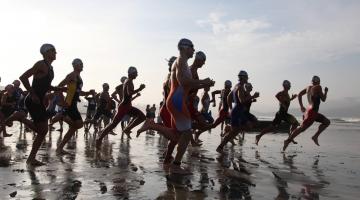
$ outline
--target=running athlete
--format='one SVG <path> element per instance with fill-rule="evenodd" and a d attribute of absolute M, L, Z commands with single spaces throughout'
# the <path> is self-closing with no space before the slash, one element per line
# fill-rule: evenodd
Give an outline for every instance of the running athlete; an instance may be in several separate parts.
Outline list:
<path fill-rule="evenodd" d="M 109 84 L 107 83 L 102 84 L 103 90 L 99 95 L 99 101 L 97 104 L 96 112 L 94 116 L 91 120 L 86 121 L 85 123 L 89 123 L 98 124 L 100 117 L 104 116 L 103 115 L 109 118 L 112 118 L 112 114 L 110 110 L 107 109 L 109 104 L 111 103 L 111 98 L 108 91 L 109 91 Z"/>
<path fill-rule="evenodd" d="M 194 127 L 196 127 L 196 129 L 207 129 L 211 127 L 211 124 L 206 122 L 206 119 L 201 114 L 198 110 L 198 105 L 200 101 L 199 97 L 197 95 L 199 87 L 195 89 L 191 89 L 189 92 L 188 103 L 188 108 L 192 119 L 195 123 L 194 122 Z M 193 79 L 198 80 L 199 80 L 199 78 L 197 70 L 202 67 L 205 63 L 206 59 L 206 54 L 201 51 L 200 51 L 195 54 L 195 58 L 193 64 L 189 67 L 191 71 L 192 77 Z M 193 139 L 192 141 L 192 145 L 197 146 L 201 145 L 199 139 L 198 141 L 199 136 L 200 135 L 195 135 L 194 141 Z"/>
<path fill-rule="evenodd" d="M 256 117 L 252 114 L 250 112 L 251 107 L 252 103 L 257 101 L 257 99 L 255 98 L 251 98 L 251 93 L 253 88 L 251 83 L 247 83 L 244 85 L 245 91 L 245 99 L 247 99 L 244 103 L 245 112 L 244 110 L 246 121 L 247 119 L 247 126 L 251 128 L 255 126 L 258 121 Z M 242 131 L 242 139 L 244 139 L 244 131 Z"/>
<path fill-rule="evenodd" d="M 220 90 L 213 91 L 212 94 L 212 100 L 209 102 L 212 102 L 214 108 L 216 105 L 216 101 L 215 96 L 216 94 L 220 94 L 220 98 L 221 100 L 219 106 L 219 115 L 218 117 L 209 129 L 198 130 L 196 133 L 196 135 L 202 134 L 201 133 L 214 128 L 218 126 L 220 124 L 222 124 L 221 130 L 223 130 L 223 124 L 226 120 L 230 120 L 229 108 L 228 104 L 227 99 L 228 96 L 231 91 L 232 84 L 231 81 L 227 80 L 226 80 L 224 84 L 224 89 Z"/>
<path fill-rule="evenodd" d="M 92 124 L 90 123 L 85 123 L 90 120 L 94 117 L 94 116 L 96 112 L 96 101 L 95 97 L 96 95 L 95 91 L 89 95 L 91 95 L 92 96 L 87 96 L 84 98 L 88 101 L 86 117 L 85 121 L 87 121 L 84 123 L 85 131 L 88 131 L 90 129 Z"/>
<path fill-rule="evenodd" d="M 43 165 L 45 164 L 35 159 L 37 152 L 43 141 L 48 131 L 48 118 L 44 104 L 44 98 L 46 93 L 50 90 L 61 90 L 61 88 L 56 88 L 51 86 L 51 83 L 54 77 L 53 66 L 52 68 L 51 64 L 56 58 L 56 51 L 54 46 L 50 44 L 45 44 L 40 47 L 40 52 L 43 56 L 44 59 L 37 62 L 35 65 L 19 77 L 24 86 L 29 92 L 25 100 L 25 103 L 28 110 L 33 121 L 34 127 L 37 134 L 35 139 L 33 143 L 32 149 L 29 156 L 28 155 L 27 164 L 35 166 Z M 33 77 L 32 84 L 30 87 L 29 78 Z"/>
<path fill-rule="evenodd" d="M 325 102 L 327 97 L 328 90 L 325 86 L 324 93 L 320 84 L 320 78 L 317 76 L 313 76 L 312 81 L 312 85 L 311 85 L 304 89 L 298 94 L 298 98 L 301 110 L 304 114 L 304 119 L 301 125 L 293 131 L 289 137 L 284 142 L 283 151 L 285 151 L 291 141 L 301 133 L 311 126 L 315 121 L 321 123 L 316 133 L 312 137 L 312 139 L 316 145 L 320 146 L 318 142 L 318 138 L 321 133 L 330 125 L 330 120 L 320 113 L 319 114 L 319 109 L 321 101 Z M 303 106 L 302 96 L 307 94 L 309 105 L 307 109 Z"/>
<path fill-rule="evenodd" d="M 137 69 L 135 67 L 131 66 L 128 70 L 128 78 L 124 84 L 123 93 L 123 100 L 120 104 L 118 108 L 117 112 L 111 123 L 107 126 L 104 129 L 100 134 L 99 138 L 96 141 L 96 148 L 100 148 L 102 141 L 102 139 L 120 123 L 123 117 L 126 115 L 133 117 L 133 119 L 127 126 L 124 130 L 123 132 L 131 139 L 130 135 L 131 131 L 131 129 L 143 122 L 146 119 L 144 114 L 138 109 L 132 106 L 133 95 L 140 92 L 141 91 L 145 88 L 145 84 L 141 84 L 139 88 L 135 90 L 134 89 L 133 81 L 138 75 Z"/>
<path fill-rule="evenodd" d="M 211 123 L 211 125 L 214 121 L 213 117 L 212 117 L 210 109 L 209 111 L 210 103 L 210 99 L 209 92 L 210 88 L 209 87 L 205 87 L 204 90 L 204 92 L 202 96 L 201 101 L 202 108 L 200 112 L 205 119 L 207 123 Z"/>
<path fill-rule="evenodd" d="M 82 90 L 83 82 L 80 74 L 83 70 L 83 63 L 81 59 L 77 58 L 72 61 L 73 70 L 74 71 L 70 73 L 59 83 L 59 87 L 67 86 L 67 94 L 65 100 L 66 105 L 63 120 L 69 125 L 69 129 L 58 146 L 56 152 L 58 154 L 70 154 L 63 149 L 65 145 L 71 138 L 75 132 L 79 129 L 83 127 L 83 121 L 80 113 L 78 110 L 77 105 L 80 100 L 80 96 L 88 95 L 94 91 L 83 92 Z"/>
<path fill-rule="evenodd" d="M 258 145 L 258 141 L 259 143 L 261 137 L 267 133 L 272 132 L 280 125 L 282 121 L 284 121 L 290 124 L 290 130 L 289 134 L 295 130 L 299 125 L 299 124 L 295 117 L 287 112 L 290 105 L 290 102 L 296 98 L 298 96 L 294 93 L 291 98 L 288 92 L 290 90 L 291 86 L 291 85 L 290 81 L 284 79 L 283 84 L 283 90 L 277 93 L 275 97 L 276 97 L 279 102 L 279 110 L 276 114 L 274 119 L 271 125 L 263 130 L 262 130 L 260 134 L 256 135 L 255 140 L 255 144 Z M 294 141 L 291 141 L 295 144 L 298 144 Z"/>
<path fill-rule="evenodd" d="M 13 124 L 11 123 L 5 124 L 5 119 L 7 118 L 15 112 L 16 108 L 16 103 L 17 105 L 16 98 L 15 90 L 14 86 L 9 84 L 5 87 L 5 91 L 2 95 L 0 101 L 1 101 L 0 106 L 1 104 L 0 113 L 0 122 L 1 126 L 0 133 L 2 132 L 3 133 L 3 137 L 9 137 L 13 135 L 11 134 L 7 134 L 6 129 L 6 125 L 10 126 Z"/>
<path fill-rule="evenodd" d="M 223 148 L 227 143 L 228 142 L 234 138 L 242 131 L 252 128 L 253 123 L 248 118 L 244 104 L 255 99 L 259 97 L 259 93 L 255 91 L 254 95 L 246 95 L 245 87 L 244 87 L 248 80 L 248 75 L 246 71 L 241 71 L 238 75 L 239 79 L 239 83 L 235 86 L 234 90 L 228 95 L 228 106 L 233 109 L 231 109 L 231 131 L 225 136 L 223 140 L 217 148 L 216 151 L 222 154 Z M 232 100 L 236 103 L 235 104 L 234 108 L 232 108 L 231 99 L 229 96 L 233 96 Z"/>
<path fill-rule="evenodd" d="M 180 167 L 182 158 L 187 148 L 188 144 L 192 137 L 191 117 L 190 113 L 188 109 L 187 101 L 189 98 L 189 91 L 192 89 L 197 89 L 205 87 L 214 85 L 214 81 L 208 78 L 203 80 L 198 80 L 193 78 L 192 74 L 188 66 L 187 62 L 189 58 L 193 57 L 194 52 L 194 48 L 193 44 L 190 40 L 186 39 L 181 39 L 178 44 L 178 50 L 180 51 L 180 55 L 174 63 L 172 69 L 170 80 L 171 80 L 171 89 L 168 97 L 166 103 L 168 109 L 172 117 L 172 122 L 177 131 L 181 134 L 178 142 L 178 146 L 177 153 L 174 159 L 172 167 L 175 173 L 177 170 L 179 173 L 184 172 Z"/>

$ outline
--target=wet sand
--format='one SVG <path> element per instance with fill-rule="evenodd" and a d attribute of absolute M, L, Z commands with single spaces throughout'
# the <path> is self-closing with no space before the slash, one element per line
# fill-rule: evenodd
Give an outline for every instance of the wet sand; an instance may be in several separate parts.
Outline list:
<path fill-rule="evenodd" d="M 92 129 L 87 135 L 82 128 L 65 148 L 75 155 L 56 156 L 55 152 L 56 146 L 65 132 L 52 131 L 47 137 L 37 157 L 48 165 L 35 168 L 28 168 L 25 162 L 31 148 L 33 133 L 20 134 L 19 124 L 15 122 L 13 127 L 7 130 L 14 136 L 1 141 L 0 162 L 0 193 L 1 199 L 136 199 L 317 199 L 357 199 L 360 194 L 360 170 L 360 124 L 334 123 L 319 137 L 320 147 L 315 146 L 311 139 L 315 127 L 297 137 L 298 145 L 290 145 L 285 155 L 281 150 L 286 134 L 270 134 L 263 137 L 258 147 L 254 143 L 254 134 L 246 134 L 244 141 L 238 142 L 235 146 L 227 145 L 223 155 L 216 153 L 215 149 L 220 139 L 220 130 L 216 129 L 209 133 L 203 133 L 200 137 L 204 142 L 202 147 L 189 147 L 188 151 L 184 158 L 185 167 L 190 168 L 193 174 L 188 176 L 168 175 L 162 164 L 162 155 L 167 143 L 165 139 L 157 135 L 142 134 L 139 138 L 135 138 L 136 128 L 133 134 L 133 139 L 121 138 L 120 127 L 115 130 L 118 136 L 108 136 L 99 154 L 94 151 L 94 134 Z"/>

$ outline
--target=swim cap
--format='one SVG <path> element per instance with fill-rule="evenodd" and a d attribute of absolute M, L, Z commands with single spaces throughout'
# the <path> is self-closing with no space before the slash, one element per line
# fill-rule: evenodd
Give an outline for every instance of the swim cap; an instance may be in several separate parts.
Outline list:
<path fill-rule="evenodd" d="M 137 72 L 137 69 L 135 67 L 131 66 L 130 66 L 128 70 L 128 73 L 129 75 Z"/>
<path fill-rule="evenodd" d="M 48 43 L 44 44 L 43 44 L 40 49 L 40 53 L 43 55 L 48 51 L 51 49 L 55 49 L 55 47 L 51 44 L 46 44 Z"/>
<path fill-rule="evenodd" d="M 109 84 L 107 83 L 103 83 L 102 87 L 109 87 Z"/>
<path fill-rule="evenodd" d="M 291 84 L 290 81 L 286 80 L 284 80 L 282 85 L 285 86 L 289 86 L 290 88 Z"/>
<path fill-rule="evenodd" d="M 253 88 L 251 83 L 246 83 L 245 86 L 245 88 Z"/>
<path fill-rule="evenodd" d="M 120 77 L 122 78 L 120 79 L 121 83 L 124 83 L 126 81 L 127 77 L 126 76 L 122 76 L 124 77 Z"/>
<path fill-rule="evenodd" d="M 185 48 L 188 47 L 193 47 L 193 44 L 191 40 L 184 38 L 182 39 L 178 42 L 178 49 L 185 47 Z"/>
<path fill-rule="evenodd" d="M 13 83 L 14 85 L 18 85 L 19 86 L 21 84 L 19 80 L 14 80 Z"/>
<path fill-rule="evenodd" d="M 226 80 L 225 82 L 225 86 L 227 86 L 231 87 L 232 86 L 232 82 L 230 80 Z"/>
<path fill-rule="evenodd" d="M 168 61 L 168 65 L 171 67 L 174 62 L 177 58 L 178 57 L 173 56 L 168 60 L 166 61 Z"/>
<path fill-rule="evenodd" d="M 195 59 L 206 60 L 206 56 L 205 53 L 201 52 L 203 51 L 198 51 L 195 56 Z"/>
<path fill-rule="evenodd" d="M 72 62 L 73 67 L 75 65 L 79 65 L 83 64 L 82 60 L 78 58 L 75 58 Z"/>
<path fill-rule="evenodd" d="M 313 75 L 312 82 L 319 83 L 320 82 L 320 78 L 319 77 L 315 75 L 314 77 Z"/>
<path fill-rule="evenodd" d="M 248 77 L 248 75 L 246 71 L 242 70 L 241 70 L 238 75 L 239 76 L 244 76 Z"/>

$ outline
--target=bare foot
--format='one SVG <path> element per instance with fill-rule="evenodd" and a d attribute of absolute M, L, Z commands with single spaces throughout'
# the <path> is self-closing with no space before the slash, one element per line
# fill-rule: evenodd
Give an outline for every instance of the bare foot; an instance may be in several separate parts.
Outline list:
<path fill-rule="evenodd" d="M 137 133 L 136 137 L 139 137 L 140 134 L 145 131 L 149 130 L 150 126 L 151 126 L 152 120 L 147 119 L 143 124 L 137 131 Z"/>
<path fill-rule="evenodd" d="M 290 142 L 287 138 L 284 142 L 283 151 L 285 151 L 288 146 Z"/>
<path fill-rule="evenodd" d="M 33 167 L 46 165 L 46 164 L 35 159 L 33 160 L 27 160 L 26 163 L 28 166 L 33 166 Z"/>
<path fill-rule="evenodd" d="M 261 137 L 261 135 L 256 135 L 255 138 L 255 144 L 258 145 L 258 143 Z"/>
<path fill-rule="evenodd" d="M 292 140 L 293 145 L 294 144 L 299 144 L 294 140 Z"/>
<path fill-rule="evenodd" d="M 313 135 L 312 139 L 317 146 L 320 146 L 318 142 L 318 137 L 314 136 Z"/>

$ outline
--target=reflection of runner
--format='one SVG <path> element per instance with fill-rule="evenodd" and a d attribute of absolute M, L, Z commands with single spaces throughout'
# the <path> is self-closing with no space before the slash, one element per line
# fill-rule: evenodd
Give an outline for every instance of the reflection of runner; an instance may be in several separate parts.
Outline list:
<path fill-rule="evenodd" d="M 289 91 L 291 87 L 291 83 L 287 80 L 283 80 L 283 90 L 277 93 L 275 97 L 278 99 L 279 103 L 279 110 L 276 114 L 274 119 L 271 125 L 263 130 L 262 130 L 260 134 L 256 135 L 256 139 L 255 142 L 257 146 L 259 141 L 261 137 L 267 133 L 274 131 L 276 127 L 278 127 L 281 123 L 283 120 L 291 125 L 289 134 L 289 136 L 292 131 L 294 131 L 297 126 L 299 126 L 298 122 L 294 116 L 288 113 L 288 109 L 290 105 L 290 102 L 296 98 L 297 96 L 296 94 L 294 95 L 290 98 L 288 91 Z M 293 141 L 295 145 L 296 143 L 297 142 Z"/>
<path fill-rule="evenodd" d="M 290 142 L 297 136 L 311 126 L 315 121 L 321 123 L 317 131 L 312 138 L 312 139 L 316 145 L 320 146 L 318 142 L 318 137 L 330 124 L 330 120 L 323 115 L 319 113 L 319 109 L 321 101 L 325 102 L 327 97 L 328 89 L 326 86 L 324 90 L 324 94 L 320 83 L 320 79 L 317 75 L 312 78 L 312 85 L 309 86 L 301 91 L 298 96 L 299 102 L 301 109 L 301 111 L 305 113 L 304 115 L 304 119 L 301 125 L 293 131 L 289 137 L 284 142 L 283 151 L 285 151 Z M 307 109 L 304 108 L 302 100 L 302 96 L 307 94 L 309 105 Z"/>

